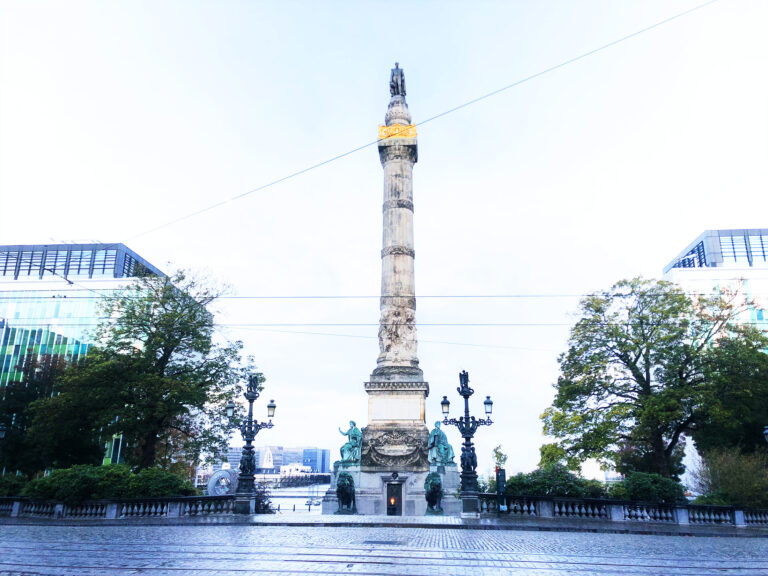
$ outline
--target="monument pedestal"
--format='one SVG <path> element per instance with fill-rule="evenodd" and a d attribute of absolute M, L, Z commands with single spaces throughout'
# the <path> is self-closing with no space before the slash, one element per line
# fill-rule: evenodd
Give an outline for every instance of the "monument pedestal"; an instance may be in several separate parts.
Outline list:
<path fill-rule="evenodd" d="M 357 466 L 335 466 L 331 479 L 331 485 L 322 502 L 322 514 L 336 514 L 339 508 L 336 492 L 336 484 L 339 472 L 348 472 L 355 482 L 355 495 L 357 514 L 369 515 L 424 516 L 428 510 L 425 496 L 424 483 L 429 472 L 438 472 L 441 477 L 444 495 L 441 503 L 444 515 L 458 516 L 461 512 L 461 501 L 457 496 L 460 483 L 459 473 L 455 464 L 446 466 L 431 466 L 425 471 L 406 470 L 398 472 L 383 468 L 374 469 Z M 391 504 L 391 498 L 395 498 L 395 505 Z"/>

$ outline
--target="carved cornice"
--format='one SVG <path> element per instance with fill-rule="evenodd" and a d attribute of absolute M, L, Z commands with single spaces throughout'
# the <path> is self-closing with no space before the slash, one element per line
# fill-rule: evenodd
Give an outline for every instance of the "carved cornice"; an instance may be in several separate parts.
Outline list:
<path fill-rule="evenodd" d="M 366 392 L 375 391 L 400 391 L 429 392 L 429 384 L 423 381 L 407 382 L 396 381 L 392 382 L 385 382 L 374 381 L 370 382 L 365 382 L 364 386 Z"/>
<path fill-rule="evenodd" d="M 393 246 L 389 246 L 382 249 L 381 254 L 382 258 L 389 255 L 405 255 L 415 257 L 415 250 L 406 246 L 398 245 Z"/>
<path fill-rule="evenodd" d="M 407 209 L 413 212 L 414 210 L 414 206 L 412 201 L 403 199 L 386 200 L 383 205 L 383 211 L 385 212 L 390 209 L 401 208 Z"/>

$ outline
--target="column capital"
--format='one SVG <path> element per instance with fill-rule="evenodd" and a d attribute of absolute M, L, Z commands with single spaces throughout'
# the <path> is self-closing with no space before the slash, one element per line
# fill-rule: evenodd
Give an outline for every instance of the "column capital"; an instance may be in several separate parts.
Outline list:
<path fill-rule="evenodd" d="M 388 139 L 380 141 L 378 145 L 380 158 L 382 165 L 394 160 L 406 160 L 415 163 L 418 161 L 418 152 L 416 139 L 410 138 L 388 138 Z"/>

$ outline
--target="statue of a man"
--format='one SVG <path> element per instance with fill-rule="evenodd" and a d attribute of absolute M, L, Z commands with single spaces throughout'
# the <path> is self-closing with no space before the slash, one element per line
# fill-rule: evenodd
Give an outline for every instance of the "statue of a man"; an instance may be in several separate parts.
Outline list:
<path fill-rule="evenodd" d="M 356 423 L 353 421 L 349 421 L 350 427 L 346 433 L 339 428 L 340 433 L 348 438 L 347 442 L 340 448 L 341 460 L 342 463 L 358 463 L 361 457 L 362 437 L 361 431 L 356 427 Z"/>
<path fill-rule="evenodd" d="M 390 92 L 392 96 L 405 96 L 406 94 L 404 75 L 403 70 L 399 68 L 399 64 L 396 61 L 395 68 L 391 69 Z"/>
<path fill-rule="evenodd" d="M 440 421 L 435 421 L 435 427 L 430 433 L 428 443 L 429 452 L 428 457 L 430 464 L 445 465 L 453 462 L 454 457 L 454 453 L 453 449 L 449 443 L 445 434 L 440 427 Z"/>

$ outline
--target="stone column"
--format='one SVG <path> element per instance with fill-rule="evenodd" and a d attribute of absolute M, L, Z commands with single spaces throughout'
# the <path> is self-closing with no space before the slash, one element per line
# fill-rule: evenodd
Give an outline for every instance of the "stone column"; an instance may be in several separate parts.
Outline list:
<path fill-rule="evenodd" d="M 418 158 L 416 135 L 404 96 L 392 96 L 385 119 L 385 124 L 380 131 L 379 153 L 384 172 L 382 267 L 379 340 L 380 351 L 373 377 L 407 376 L 411 380 L 424 378 L 418 363 L 415 318 L 416 301 L 415 296 L 413 221 L 413 167 Z"/>
<path fill-rule="evenodd" d="M 418 362 L 415 313 L 414 236 L 413 167 L 418 158 L 417 136 L 405 98 L 405 83 L 402 71 L 397 65 L 392 71 L 390 86 L 391 98 L 386 112 L 384 125 L 379 126 L 379 155 L 383 170 L 383 231 L 381 256 L 382 264 L 379 339 L 379 354 L 376 367 L 364 387 L 369 396 L 369 412 L 368 425 L 363 431 L 361 465 L 367 469 L 428 471 L 426 443 L 428 434 L 425 422 L 425 400 L 429 389 Z"/>

